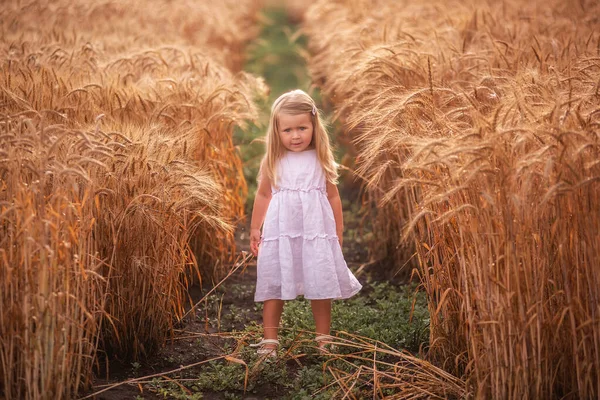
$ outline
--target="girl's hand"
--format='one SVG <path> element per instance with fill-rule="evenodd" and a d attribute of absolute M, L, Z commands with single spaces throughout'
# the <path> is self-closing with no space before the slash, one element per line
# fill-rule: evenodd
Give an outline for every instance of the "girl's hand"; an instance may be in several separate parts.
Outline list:
<path fill-rule="evenodd" d="M 260 229 L 251 229 L 250 236 L 250 246 L 252 254 L 256 257 L 258 255 L 258 251 L 260 242 L 260 238 L 261 234 Z"/>

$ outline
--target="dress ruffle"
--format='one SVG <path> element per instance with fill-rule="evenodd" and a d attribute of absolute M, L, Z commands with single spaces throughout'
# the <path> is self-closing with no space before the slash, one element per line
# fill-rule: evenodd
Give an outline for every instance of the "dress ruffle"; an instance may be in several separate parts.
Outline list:
<path fill-rule="evenodd" d="M 343 257 L 338 240 L 317 237 L 311 241 L 300 237 L 292 238 L 283 236 L 278 240 L 262 242 L 258 262 L 261 266 L 258 271 L 255 301 L 261 301 L 272 299 L 292 300 L 301 295 L 308 299 L 336 299 L 349 298 L 358 292 L 362 287 L 348 269 Z M 305 265 L 308 259 L 311 266 Z"/>
<path fill-rule="evenodd" d="M 326 194 L 326 189 L 325 187 L 321 187 L 315 186 L 316 187 L 302 188 L 289 188 L 281 187 L 272 191 L 272 195 L 277 193 L 286 191 L 301 192 L 307 192 L 318 191 L 324 194 Z"/>
<path fill-rule="evenodd" d="M 280 239 L 281 238 L 289 238 L 293 239 L 302 237 L 305 240 L 325 239 L 332 240 L 338 240 L 338 235 L 316 234 L 311 236 L 309 235 L 302 235 L 298 234 L 294 235 L 286 234 L 282 234 L 276 237 L 266 238 L 261 238 L 262 242 L 269 241 L 275 241 Z"/>

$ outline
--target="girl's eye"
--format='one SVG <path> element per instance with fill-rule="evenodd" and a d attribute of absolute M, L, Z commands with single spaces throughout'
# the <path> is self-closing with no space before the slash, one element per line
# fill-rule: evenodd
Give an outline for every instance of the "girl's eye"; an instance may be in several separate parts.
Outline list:
<path fill-rule="evenodd" d="M 301 127 L 301 128 L 299 129 L 303 131 L 307 129 L 305 127 Z"/>

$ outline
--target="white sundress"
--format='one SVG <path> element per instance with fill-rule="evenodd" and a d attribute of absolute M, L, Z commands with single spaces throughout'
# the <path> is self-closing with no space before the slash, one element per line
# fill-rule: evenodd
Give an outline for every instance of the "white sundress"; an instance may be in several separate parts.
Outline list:
<path fill-rule="evenodd" d="M 343 256 L 336 232 L 336 226 L 333 212 L 326 193 L 326 180 L 315 149 L 298 152 L 287 152 L 281 159 L 277 168 L 278 177 L 277 188 L 272 187 L 272 197 L 266 214 L 257 262 L 257 282 L 255 296 L 255 301 L 263 301 L 271 299 L 291 300 L 302 294 L 306 299 L 332 299 L 349 298 L 358 292 L 362 286 L 348 268 Z"/>

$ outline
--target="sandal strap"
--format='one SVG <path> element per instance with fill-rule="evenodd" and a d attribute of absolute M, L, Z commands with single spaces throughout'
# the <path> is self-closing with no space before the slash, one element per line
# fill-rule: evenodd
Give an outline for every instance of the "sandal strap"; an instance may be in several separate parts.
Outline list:
<path fill-rule="evenodd" d="M 329 341 L 333 339 L 334 339 L 334 337 L 330 335 L 320 335 L 315 337 L 315 341 L 319 342 L 322 341 Z"/>
<path fill-rule="evenodd" d="M 253 344 L 248 345 L 251 347 L 260 347 L 264 345 L 265 344 L 272 344 L 279 345 L 279 341 L 276 339 L 262 339 L 260 342 Z"/>

